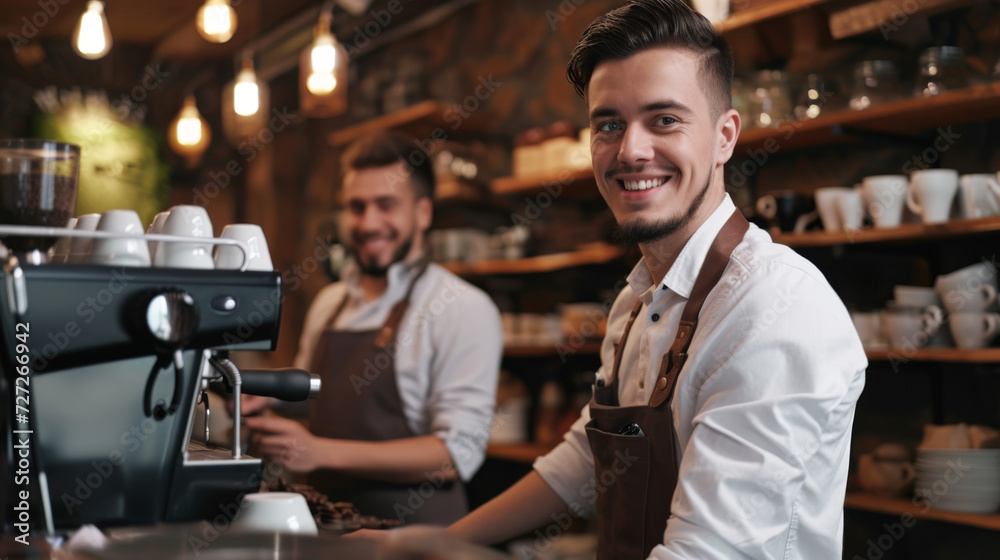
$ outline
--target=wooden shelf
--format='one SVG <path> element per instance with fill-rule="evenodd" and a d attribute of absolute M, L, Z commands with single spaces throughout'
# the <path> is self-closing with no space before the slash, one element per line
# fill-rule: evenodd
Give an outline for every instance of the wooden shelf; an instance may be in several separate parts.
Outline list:
<path fill-rule="evenodd" d="M 593 190 L 592 194 L 596 194 L 593 170 L 589 168 L 581 170 L 564 170 L 554 173 L 549 173 L 538 175 L 504 177 L 493 180 L 490 184 L 490 189 L 494 194 L 503 195 L 530 194 L 541 190 L 548 186 L 560 185 L 564 188 L 581 189 L 587 188 Z"/>
<path fill-rule="evenodd" d="M 340 147 L 366 135 L 385 130 L 398 128 L 407 130 L 423 140 L 445 138 L 449 138 L 456 133 L 469 134 L 483 131 L 490 121 L 483 109 L 470 114 L 468 118 L 464 118 L 459 114 L 450 114 L 454 110 L 452 104 L 427 99 L 404 109 L 341 128 L 328 135 L 328 142 L 334 147 Z M 436 128 L 441 129 L 439 134 L 432 133 Z"/>
<path fill-rule="evenodd" d="M 750 150 L 764 149 L 767 153 L 824 145 L 856 139 L 865 132 L 909 136 L 939 127 L 1000 118 L 1000 83 L 990 83 L 946 92 L 930 98 L 910 98 L 874 106 L 866 110 L 858 111 L 847 109 L 828 114 L 809 120 L 798 120 L 773 128 L 758 128 L 741 133 L 736 149 L 736 155 L 741 155 Z"/>
<path fill-rule="evenodd" d="M 953 220 L 938 224 L 905 224 L 895 228 L 878 229 L 874 228 L 848 232 L 809 232 L 801 234 L 781 234 L 773 236 L 774 241 L 794 248 L 821 247 L 867 243 L 913 241 L 923 241 L 959 237 L 981 233 L 1000 232 L 1000 216 L 963 220 Z"/>
<path fill-rule="evenodd" d="M 913 351 L 899 350 L 872 350 L 866 351 L 869 360 L 899 362 L 911 361 L 928 362 L 963 363 L 1000 363 L 1000 348 L 965 349 L 951 348 L 926 348 Z"/>
<path fill-rule="evenodd" d="M 556 446 L 553 444 L 525 443 L 519 444 L 488 444 L 486 451 L 486 456 L 490 458 L 505 460 L 529 464 L 533 463 L 536 458 L 546 454 Z"/>
<path fill-rule="evenodd" d="M 888 514 L 896 516 L 908 513 L 919 519 L 923 519 L 946 522 L 992 530 L 1000 530 L 1000 514 L 980 514 L 956 512 L 933 509 L 923 511 L 925 507 L 923 503 L 915 504 L 910 499 L 887 498 L 864 493 L 855 492 L 846 494 L 845 503 L 845 508 Z"/>
<path fill-rule="evenodd" d="M 833 1 L 834 0 L 778 0 L 753 8 L 733 13 L 725 20 L 714 25 L 718 33 L 727 33 L 737 29 L 748 27 L 763 21 L 780 17 Z"/>
<path fill-rule="evenodd" d="M 569 341 L 560 345 L 546 346 L 509 346 L 504 348 L 504 357 L 538 357 L 581 354 L 599 354 L 601 346 L 601 340 L 593 340 L 591 341 L 585 341 L 582 346 L 573 346 Z"/>
<path fill-rule="evenodd" d="M 603 244 L 595 244 L 573 252 L 549 254 L 514 260 L 490 260 L 470 262 L 454 262 L 440 263 L 443 267 L 460 276 L 473 276 L 540 273 L 591 264 L 601 264 L 613 261 L 624 255 L 624 249 L 615 246 Z"/>

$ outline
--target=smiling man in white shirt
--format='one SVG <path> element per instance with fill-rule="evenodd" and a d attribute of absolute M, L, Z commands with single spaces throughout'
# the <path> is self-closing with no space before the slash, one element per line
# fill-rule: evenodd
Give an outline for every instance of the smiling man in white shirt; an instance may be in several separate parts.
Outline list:
<path fill-rule="evenodd" d="M 840 558 L 842 545 L 843 506 L 855 405 L 864 385 L 865 354 L 844 305 L 814 265 L 745 221 L 724 190 L 723 166 L 731 158 L 740 130 L 740 116 L 731 106 L 732 57 L 727 45 L 708 21 L 678 0 L 636 0 L 595 20 L 578 43 L 569 65 L 569 79 L 588 102 L 595 174 L 599 190 L 616 217 L 620 240 L 638 245 L 643 255 L 611 309 L 592 401 L 558 447 L 535 463 L 533 472 L 504 493 L 450 527 L 450 531 L 480 543 L 498 542 L 559 519 L 567 511 L 579 515 L 596 508 L 599 559 Z"/>
<path fill-rule="evenodd" d="M 484 292 L 427 259 L 424 249 L 425 234 L 432 221 L 434 178 L 430 160 L 413 137 L 385 131 L 357 141 L 344 155 L 343 204 L 343 236 L 354 258 L 342 273 L 343 280 L 319 291 L 308 312 L 295 365 L 322 377 L 321 393 L 309 403 L 309 429 L 291 419 L 275 417 L 246 417 L 246 426 L 255 432 L 255 451 L 281 462 L 292 473 L 308 473 L 310 483 L 334 500 L 353 502 L 364 515 L 413 523 L 447 525 L 468 512 L 462 483 L 469 480 L 483 462 L 491 425 L 503 340 L 499 311 Z M 265 398 L 244 398 L 244 409 L 251 414 L 270 402 Z"/>

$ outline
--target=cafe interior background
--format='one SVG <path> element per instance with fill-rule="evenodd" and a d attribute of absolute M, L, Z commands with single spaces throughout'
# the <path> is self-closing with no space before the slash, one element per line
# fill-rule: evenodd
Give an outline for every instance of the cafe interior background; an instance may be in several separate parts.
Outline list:
<path fill-rule="evenodd" d="M 622 2 L 603 0 L 342 0 L 324 3 L 308 0 L 107 0 L 5 0 L 0 8 L 0 137 L 44 137 L 79 144 L 82 153 L 77 214 L 134 208 L 147 225 L 156 213 L 179 203 L 205 206 L 217 231 L 229 223 L 258 223 L 265 232 L 274 266 L 284 277 L 284 305 L 277 352 L 239 355 L 241 365 L 289 366 L 308 304 L 338 263 L 335 208 L 339 154 L 350 141 L 375 130 L 397 128 L 412 133 L 436 165 L 438 198 L 429 249 L 434 258 L 488 291 L 504 313 L 506 348 L 490 457 L 469 489 L 475 506 L 527 472 L 532 459 L 553 445 L 588 396 L 605 306 L 639 255 L 609 243 L 612 219 L 596 190 L 590 169 L 586 109 L 564 77 L 568 55 L 588 22 Z M 738 70 L 732 98 L 743 119 L 743 134 L 726 172 L 727 189 L 744 213 L 819 266 L 864 328 L 871 364 L 856 418 L 844 558 L 975 558 L 1000 543 L 1000 463 L 988 463 L 978 502 L 941 502 L 917 447 L 935 434 L 924 426 L 965 424 L 937 437 L 988 446 L 1000 423 L 1000 347 L 989 333 L 956 349 L 947 317 L 922 348 L 891 340 L 864 321 L 886 322 L 882 310 L 903 304 L 898 286 L 933 287 L 938 277 L 983 261 L 995 263 L 1000 230 L 1000 186 L 972 204 L 972 187 L 955 187 L 945 221 L 924 225 L 921 216 L 905 208 L 898 227 L 846 209 L 849 201 L 815 208 L 821 198 L 857 200 L 868 187 L 865 178 L 941 167 L 962 175 L 1000 172 L 1000 2 L 993 0 L 737 0 L 695 3 L 731 41 Z M 216 28 L 219 14 L 232 13 L 234 29 Z"/>

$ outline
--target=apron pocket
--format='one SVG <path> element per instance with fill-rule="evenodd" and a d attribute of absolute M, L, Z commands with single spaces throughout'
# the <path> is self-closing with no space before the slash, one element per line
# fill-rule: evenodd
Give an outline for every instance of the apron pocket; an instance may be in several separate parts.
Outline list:
<path fill-rule="evenodd" d="M 648 438 L 643 436 L 625 436 L 596 429 L 592 420 L 586 428 L 595 464 L 595 476 L 592 487 L 585 487 L 585 492 L 592 491 L 596 499 L 598 531 L 600 538 L 598 549 L 598 559 L 644 559 L 644 537 L 647 491 L 650 473 L 650 454 Z"/>

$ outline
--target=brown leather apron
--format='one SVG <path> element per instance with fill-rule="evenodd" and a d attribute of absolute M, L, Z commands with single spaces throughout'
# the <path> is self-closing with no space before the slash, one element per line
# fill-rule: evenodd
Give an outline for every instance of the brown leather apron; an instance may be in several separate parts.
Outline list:
<path fill-rule="evenodd" d="M 619 370 L 629 332 L 642 307 L 642 301 L 636 302 L 620 340 L 616 345 L 610 382 L 595 386 L 590 408 L 591 420 L 585 428 L 594 458 L 598 543 L 598 560 L 646 559 L 654 547 L 663 543 L 673 493 L 677 483 L 678 462 L 670 403 L 679 373 L 687 357 L 687 349 L 697 325 L 698 315 L 707 296 L 720 279 L 733 250 L 739 244 L 748 228 L 748 223 L 737 209 L 715 238 L 699 273 L 690 297 L 684 308 L 675 339 L 669 351 L 662 357 L 658 376 L 648 405 L 619 407 Z"/>
<path fill-rule="evenodd" d="M 309 405 L 310 430 L 316 435 L 330 438 L 369 441 L 382 441 L 416 437 L 406 418 L 396 379 L 395 356 L 395 337 L 415 285 L 426 269 L 425 261 L 416 272 L 403 299 L 394 305 L 382 328 L 370 331 L 335 331 L 334 324 L 347 303 L 346 293 L 315 346 L 311 370 L 322 377 L 321 393 Z M 362 514 L 411 523 L 448 525 L 466 514 L 468 509 L 461 480 L 444 482 L 439 473 L 429 473 L 426 482 L 410 485 L 373 480 L 322 469 L 309 475 L 309 483 L 334 500 L 352 502 Z"/>

